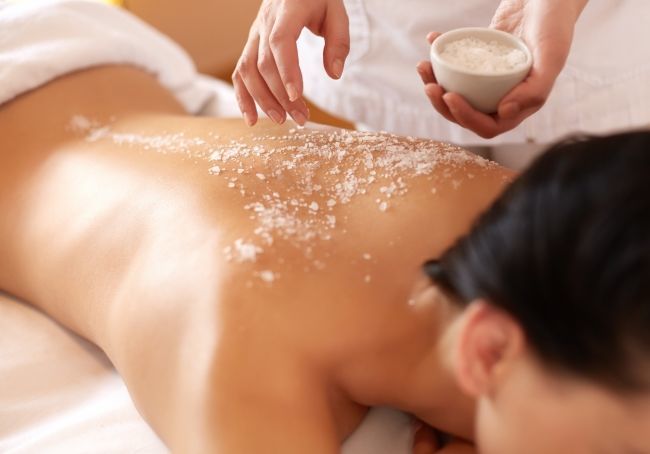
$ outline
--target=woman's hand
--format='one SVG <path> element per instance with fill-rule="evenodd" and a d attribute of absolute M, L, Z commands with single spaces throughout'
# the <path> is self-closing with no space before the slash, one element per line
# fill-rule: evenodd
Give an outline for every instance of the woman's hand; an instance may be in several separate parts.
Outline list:
<path fill-rule="evenodd" d="M 417 69 L 425 85 L 425 92 L 436 110 L 448 120 L 474 132 L 484 138 L 492 138 L 516 127 L 525 119 L 541 108 L 546 101 L 558 76 L 565 64 L 572 42 L 575 23 L 588 0 L 502 0 L 492 20 L 491 27 L 511 33 L 522 38 L 530 48 L 534 59 L 532 70 L 526 79 L 507 94 L 500 102 L 497 113 L 489 115 L 480 112 L 471 107 L 463 97 L 456 93 L 446 93 L 442 87 L 438 85 L 430 62 L 423 61 L 418 64 Z M 433 32 L 426 37 L 430 44 L 441 34 Z"/>
<path fill-rule="evenodd" d="M 437 453 L 440 447 L 436 430 L 422 422 L 418 421 L 414 425 L 414 430 L 412 454 L 432 454 Z"/>
<path fill-rule="evenodd" d="M 414 434 L 413 439 L 412 454 L 477 454 L 476 447 L 464 441 L 456 440 L 449 436 L 447 441 L 441 440 L 440 434 L 433 428 L 417 420 L 414 425 Z"/>
<path fill-rule="evenodd" d="M 298 60 L 298 55 L 296 43 L 303 29 L 307 28 L 325 39 L 324 66 L 330 76 L 336 79 L 341 77 L 350 46 L 348 17 L 342 0 L 263 0 L 257 17 L 253 24 L 246 44 L 232 77 L 238 102 L 246 122 L 250 126 L 254 125 L 258 118 L 256 102 L 265 113 L 277 123 L 284 123 L 287 112 L 300 126 L 306 122 L 309 114 L 308 109 L 302 98 L 303 83 Z"/>

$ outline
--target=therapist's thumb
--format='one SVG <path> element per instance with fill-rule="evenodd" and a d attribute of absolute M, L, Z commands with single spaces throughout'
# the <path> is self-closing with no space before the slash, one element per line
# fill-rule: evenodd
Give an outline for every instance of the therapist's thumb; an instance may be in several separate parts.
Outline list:
<path fill-rule="evenodd" d="M 342 76 L 344 67 L 350 48 L 349 20 L 344 6 L 342 1 L 334 1 L 329 3 L 328 8 L 323 26 L 323 36 L 325 40 L 324 54 L 323 56 L 325 69 L 331 78 L 338 79 Z"/>
<path fill-rule="evenodd" d="M 508 119 L 512 119 L 518 116 L 523 112 L 531 113 L 540 109 L 545 103 L 549 96 L 555 81 L 556 75 L 545 73 L 533 69 L 528 77 L 505 96 L 499 104 L 498 109 L 499 118 Z"/>

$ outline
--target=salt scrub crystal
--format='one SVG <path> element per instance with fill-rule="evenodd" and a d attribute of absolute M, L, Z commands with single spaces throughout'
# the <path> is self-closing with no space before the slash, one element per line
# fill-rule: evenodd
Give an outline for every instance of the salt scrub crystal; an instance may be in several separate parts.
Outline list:
<path fill-rule="evenodd" d="M 407 195 L 414 178 L 426 178 L 433 187 L 445 181 L 451 185 L 456 170 L 467 164 L 488 168 L 492 163 L 448 144 L 378 133 L 339 130 L 321 131 L 297 128 L 287 134 L 251 136 L 226 140 L 214 135 L 207 137 L 178 132 L 149 134 L 127 134 L 113 130 L 112 124 L 107 125 L 82 117 L 70 119 L 69 128 L 83 135 L 86 141 L 108 140 L 122 146 L 153 150 L 165 154 L 179 154 L 184 158 L 204 160 L 206 171 L 232 189 L 233 197 L 241 197 L 241 204 L 252 223 L 251 238 L 242 239 L 223 250 L 228 261 L 256 262 L 263 249 L 283 240 L 300 250 L 314 268 L 323 269 L 330 257 L 322 253 L 308 252 L 317 241 L 329 241 L 336 236 L 346 235 L 346 205 L 354 203 L 365 197 L 375 200 L 380 211 L 388 211 L 390 207 L 399 207 L 399 199 Z M 270 269 L 264 275 L 271 282 L 279 277 Z M 280 264 L 281 257 L 272 257 L 268 257 Z M 255 277 L 262 278 L 260 272 L 255 272 Z"/>
<path fill-rule="evenodd" d="M 238 263 L 251 262 L 256 262 L 258 256 L 264 252 L 262 248 L 252 243 L 245 243 L 243 239 L 237 239 L 233 245 L 227 246 L 223 249 L 223 253 L 228 261 L 236 260 Z"/>
<path fill-rule="evenodd" d="M 276 274 L 272 271 L 268 270 L 264 270 L 259 273 L 259 276 L 264 282 L 269 283 L 273 283 L 276 279 L 277 278 Z"/>
<path fill-rule="evenodd" d="M 204 146 L 208 143 L 203 137 L 187 137 L 184 132 L 164 133 L 155 134 L 137 133 L 126 133 L 113 131 L 111 125 L 102 125 L 97 121 L 86 117 L 82 115 L 73 115 L 68 123 L 68 129 L 85 135 L 84 140 L 91 143 L 106 140 L 110 141 L 117 145 L 124 146 L 134 146 L 146 150 L 151 150 L 166 154 L 175 153 L 184 154 L 189 156 L 196 157 L 195 151 L 199 148 Z M 218 136 L 211 136 L 212 139 L 218 139 Z M 111 123 L 116 119 L 112 118 Z"/>
<path fill-rule="evenodd" d="M 519 49 L 499 43 L 495 41 L 486 41 L 469 37 L 450 42 L 446 45 L 441 53 L 441 58 L 445 61 L 451 64 L 466 70 L 489 74 L 501 73 L 518 69 L 526 64 L 526 54 Z"/>
<path fill-rule="evenodd" d="M 73 115 L 69 122 L 68 128 L 75 132 L 86 132 L 93 128 L 97 126 L 96 124 L 86 117 L 82 115 Z"/>

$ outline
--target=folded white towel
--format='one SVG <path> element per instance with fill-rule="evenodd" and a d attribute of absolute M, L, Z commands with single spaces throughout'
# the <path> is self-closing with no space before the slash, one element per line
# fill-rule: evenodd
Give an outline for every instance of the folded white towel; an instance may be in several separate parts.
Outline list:
<path fill-rule="evenodd" d="M 190 57 L 173 41 L 142 21 L 125 11 L 101 3 L 81 0 L 36 0 L 16 3 L 0 3 L 0 105 L 22 94 L 69 72 L 100 65 L 115 64 L 124 64 L 137 66 L 155 75 L 163 86 L 170 90 L 189 113 L 226 114 L 237 114 L 232 93 L 227 85 L 198 74 Z M 228 107 L 214 102 L 219 95 L 228 98 Z M 204 106 L 209 106 L 211 112 L 202 112 Z"/>

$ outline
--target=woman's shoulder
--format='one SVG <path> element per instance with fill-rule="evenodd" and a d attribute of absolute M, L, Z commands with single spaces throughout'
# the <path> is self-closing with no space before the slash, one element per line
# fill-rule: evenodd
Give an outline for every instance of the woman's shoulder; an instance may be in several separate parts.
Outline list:
<path fill-rule="evenodd" d="M 407 303 L 409 292 L 422 262 L 440 253 L 467 229 L 473 218 L 493 200 L 511 177 L 510 172 L 456 147 L 432 141 L 382 134 L 334 130 L 299 129 L 289 126 L 284 128 L 267 127 L 252 134 L 240 129 L 213 151 L 214 177 L 231 186 L 231 203 L 236 204 L 244 226 L 226 232 L 220 252 L 224 271 L 231 277 L 223 280 L 227 312 L 238 318 L 243 313 L 258 315 L 240 323 L 258 325 L 247 332 L 260 333 L 272 327 L 271 331 L 284 333 L 282 338 L 295 336 L 294 344 L 306 349 L 311 338 L 319 348 L 333 348 L 348 336 L 356 336 L 374 324 L 378 327 Z"/>

